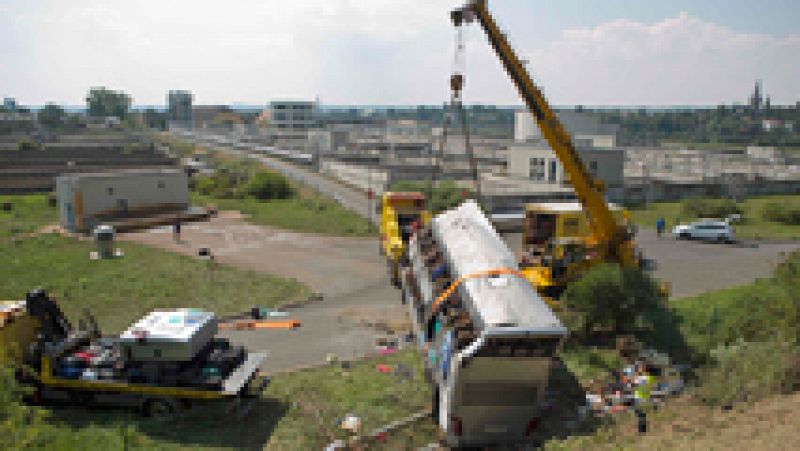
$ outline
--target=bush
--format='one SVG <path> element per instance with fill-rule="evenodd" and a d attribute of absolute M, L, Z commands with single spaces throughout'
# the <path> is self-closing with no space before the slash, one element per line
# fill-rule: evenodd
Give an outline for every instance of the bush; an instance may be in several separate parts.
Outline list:
<path fill-rule="evenodd" d="M 734 214 L 741 214 L 743 210 L 737 203 L 729 199 L 713 199 L 693 198 L 682 201 L 681 208 L 683 214 L 690 217 L 725 217 Z"/>
<path fill-rule="evenodd" d="M 36 150 L 40 149 L 40 144 L 35 141 L 29 138 L 25 138 L 18 141 L 17 146 L 18 151 L 29 151 Z"/>
<path fill-rule="evenodd" d="M 775 202 L 769 202 L 762 209 L 762 216 L 766 219 L 773 222 L 777 222 L 789 225 L 800 225 L 800 205 L 788 205 Z"/>
<path fill-rule="evenodd" d="M 729 405 L 736 402 L 750 402 L 759 400 L 773 394 L 788 393 L 798 388 L 800 369 L 800 353 L 797 346 L 787 342 L 777 341 L 753 342 L 740 341 L 732 345 L 723 345 L 716 348 L 710 353 L 714 362 L 700 373 L 701 384 L 696 394 L 700 401 L 707 404 L 717 406 Z"/>
<path fill-rule="evenodd" d="M 575 324 L 583 324 L 585 334 L 591 333 L 594 326 L 607 327 L 618 333 L 633 330 L 637 321 L 646 312 L 657 307 L 662 299 L 658 285 L 642 270 L 635 268 L 624 268 L 617 264 L 603 263 L 591 269 L 579 280 L 569 285 L 562 296 L 565 306 L 570 310 L 585 315 L 584 321 L 576 321 Z"/>
<path fill-rule="evenodd" d="M 262 200 L 281 199 L 285 199 L 290 197 L 294 194 L 294 190 L 286 177 L 280 174 L 272 172 L 260 171 L 250 178 L 243 187 L 243 192 L 247 195 Z"/>

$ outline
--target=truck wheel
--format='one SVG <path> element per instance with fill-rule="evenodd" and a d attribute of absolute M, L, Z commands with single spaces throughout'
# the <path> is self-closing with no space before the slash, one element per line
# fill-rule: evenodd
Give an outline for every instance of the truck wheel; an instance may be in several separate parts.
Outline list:
<path fill-rule="evenodd" d="M 157 399 L 149 399 L 145 401 L 142 408 L 142 412 L 144 416 L 152 418 L 166 418 L 175 414 L 177 410 L 177 406 L 175 401 L 167 399 L 155 398 Z"/>

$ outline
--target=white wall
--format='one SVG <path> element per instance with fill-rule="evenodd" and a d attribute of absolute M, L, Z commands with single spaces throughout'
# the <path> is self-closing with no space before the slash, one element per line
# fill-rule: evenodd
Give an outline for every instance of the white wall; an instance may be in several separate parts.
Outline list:
<path fill-rule="evenodd" d="M 87 220 L 96 214 L 119 209 L 119 199 L 127 200 L 128 209 L 165 204 L 174 204 L 189 205 L 188 178 L 184 171 L 171 171 L 169 172 L 137 173 L 123 173 L 106 176 L 96 176 L 78 177 L 74 179 L 74 189 L 79 190 L 83 200 L 83 215 Z"/>

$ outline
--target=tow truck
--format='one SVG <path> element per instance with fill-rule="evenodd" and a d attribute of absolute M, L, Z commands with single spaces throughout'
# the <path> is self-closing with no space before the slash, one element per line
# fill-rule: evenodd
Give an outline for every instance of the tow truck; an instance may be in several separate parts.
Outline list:
<path fill-rule="evenodd" d="M 432 217 L 425 207 L 425 195 L 420 192 L 384 192 L 381 199 L 381 212 L 379 252 L 386 257 L 388 269 L 392 283 L 396 287 L 400 288 L 400 271 L 407 259 L 407 249 L 409 238 L 416 229 L 426 226 Z"/>
<path fill-rule="evenodd" d="M 258 369 L 267 354 L 251 353 L 222 339 L 216 338 L 217 322 L 214 313 L 193 309 L 156 310 L 144 317 L 118 336 L 102 336 L 94 318 L 89 313 L 74 329 L 55 301 L 42 288 L 29 291 L 24 300 L 0 302 L 0 365 L 14 367 L 18 382 L 35 387 L 31 401 L 67 402 L 80 405 L 102 404 L 137 408 L 145 416 L 167 416 L 200 401 L 227 401 L 243 415 L 269 383 L 269 378 L 259 376 Z"/>

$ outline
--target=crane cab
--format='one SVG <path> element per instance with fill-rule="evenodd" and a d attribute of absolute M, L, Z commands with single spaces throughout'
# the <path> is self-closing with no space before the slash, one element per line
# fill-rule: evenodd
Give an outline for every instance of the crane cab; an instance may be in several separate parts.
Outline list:
<path fill-rule="evenodd" d="M 574 280 L 598 259 L 598 239 L 593 235 L 588 215 L 578 201 L 570 203 L 527 203 L 523 223 L 522 252 L 520 258 L 520 266 L 528 279 L 547 300 L 552 301 L 558 297 L 568 281 Z M 627 211 L 614 204 L 609 204 L 608 207 L 618 224 L 627 224 Z"/>

